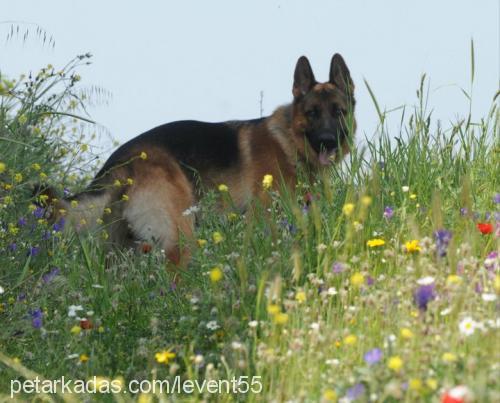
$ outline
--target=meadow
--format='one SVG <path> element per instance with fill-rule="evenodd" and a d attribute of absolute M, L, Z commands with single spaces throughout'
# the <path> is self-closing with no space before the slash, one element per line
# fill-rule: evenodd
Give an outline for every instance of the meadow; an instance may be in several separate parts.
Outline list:
<path fill-rule="evenodd" d="M 0 77 L 0 401 L 10 401 L 13 381 L 69 379 L 95 387 L 87 393 L 20 393 L 13 396 L 20 401 L 38 398 L 47 401 L 280 401 L 487 402 L 500 401 L 498 340 L 500 203 L 499 114 L 497 98 L 479 120 L 467 115 L 453 122 L 437 122 L 432 117 L 426 77 L 422 77 L 414 108 L 401 109 L 401 131 L 389 133 L 386 114 L 370 90 L 380 121 L 373 139 L 363 139 L 342 164 L 319 174 L 312 182 L 304 172 L 295 196 L 269 188 L 273 178 L 262 179 L 272 201 L 269 206 L 255 205 L 244 213 L 233 208 L 225 185 L 213 190 L 194 208 L 185 213 L 201 217 L 196 231 L 197 245 L 188 269 L 180 272 L 180 282 L 174 282 L 163 252 L 157 248 L 143 254 L 120 250 L 110 252 L 101 247 L 108 234 L 100 222 L 90 233 L 66 230 L 64 221 L 48 222 L 44 202 L 31 196 L 36 183 L 54 186 L 62 197 L 84 188 L 100 163 L 95 157 L 101 151 L 86 107 L 100 92 L 84 90 L 79 72 L 91 55 L 81 55 L 63 67 L 48 66 L 32 76 Z M 207 390 L 170 394 L 147 389 L 133 393 L 126 389 L 132 380 L 168 380 L 239 380 L 240 393 L 211 393 Z M 111 385 L 121 392 L 110 393 Z"/>

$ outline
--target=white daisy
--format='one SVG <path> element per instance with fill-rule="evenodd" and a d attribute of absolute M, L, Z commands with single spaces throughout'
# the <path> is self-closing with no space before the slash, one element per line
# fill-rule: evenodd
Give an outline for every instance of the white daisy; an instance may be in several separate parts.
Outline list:
<path fill-rule="evenodd" d="M 459 324 L 459 330 L 463 335 L 468 336 L 472 335 L 477 327 L 477 323 L 470 317 L 465 317 Z"/>
<path fill-rule="evenodd" d="M 421 278 L 417 280 L 417 284 L 422 285 L 428 285 L 433 284 L 435 280 L 434 277 L 430 276 L 426 276 L 426 277 Z"/>

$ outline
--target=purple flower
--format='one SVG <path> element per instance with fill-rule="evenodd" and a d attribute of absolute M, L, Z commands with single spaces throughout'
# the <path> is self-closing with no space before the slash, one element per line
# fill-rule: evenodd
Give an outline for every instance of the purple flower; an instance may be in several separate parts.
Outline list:
<path fill-rule="evenodd" d="M 333 273 L 337 273 L 335 274 L 342 273 L 344 270 L 344 264 L 340 262 L 334 262 L 332 266 L 332 269 Z"/>
<path fill-rule="evenodd" d="M 496 193 L 494 197 L 493 198 L 493 202 L 497 204 L 499 204 L 500 202 L 500 193 Z"/>
<path fill-rule="evenodd" d="M 347 390 L 346 397 L 347 397 L 349 401 L 354 401 L 361 397 L 365 394 L 365 387 L 362 383 L 358 383 L 352 387 Z"/>
<path fill-rule="evenodd" d="M 70 194 L 70 193 L 69 189 L 65 188 L 64 189 L 63 191 L 64 197 L 68 197 Z"/>
<path fill-rule="evenodd" d="M 383 217 L 387 219 L 391 219 L 393 217 L 394 213 L 394 209 L 392 207 L 388 206 L 386 206 L 384 210 Z"/>
<path fill-rule="evenodd" d="M 415 291 L 414 296 L 415 305 L 416 304 L 420 310 L 425 311 L 427 308 L 428 303 L 436 298 L 435 289 L 435 284 L 425 284 L 427 285 L 422 285 Z"/>
<path fill-rule="evenodd" d="M 21 227 L 25 226 L 27 224 L 27 220 L 23 217 L 21 217 L 18 221 L 18 226 Z"/>
<path fill-rule="evenodd" d="M 382 351 L 378 348 L 373 348 L 375 349 L 370 350 L 364 354 L 364 358 L 365 362 L 369 365 L 372 365 L 377 363 L 381 360 L 383 355 Z"/>
<path fill-rule="evenodd" d="M 64 217 L 61 217 L 57 222 L 53 224 L 53 229 L 55 232 L 59 232 L 63 230 L 64 229 L 65 221 Z"/>
<path fill-rule="evenodd" d="M 39 329 L 42 327 L 43 323 L 43 313 L 40 308 L 37 308 L 37 309 L 31 312 L 32 324 L 32 325 L 35 329 Z"/>
<path fill-rule="evenodd" d="M 436 243 L 436 247 L 437 253 L 439 257 L 443 257 L 446 256 L 448 246 L 450 241 L 452 237 L 452 233 L 451 232 L 444 229 L 440 229 L 436 231 L 435 231 L 434 235 Z"/>
<path fill-rule="evenodd" d="M 49 230 L 45 230 L 44 232 L 43 230 L 42 236 L 42 240 L 47 240 L 51 238 L 51 231 Z"/>
<path fill-rule="evenodd" d="M 9 244 L 8 248 L 10 252 L 15 252 L 17 249 L 17 244 L 13 242 L 14 243 Z"/>
<path fill-rule="evenodd" d="M 373 285 L 375 283 L 375 279 L 372 276 L 368 275 L 366 279 L 366 284 L 369 286 Z"/>
<path fill-rule="evenodd" d="M 56 267 L 54 267 L 50 272 L 43 275 L 42 274 L 42 279 L 45 284 L 50 283 L 56 276 L 60 274 L 60 269 Z"/>
<path fill-rule="evenodd" d="M 32 246 L 34 247 L 30 247 L 28 251 L 28 256 L 30 256 L 34 257 L 39 254 L 40 248 L 37 246 Z"/>
<path fill-rule="evenodd" d="M 468 209 L 465 207 L 464 207 L 460 209 L 460 213 L 462 216 L 466 216 L 468 213 Z"/>
<path fill-rule="evenodd" d="M 43 218 L 45 214 L 45 209 L 41 207 L 35 207 L 37 208 L 33 211 L 33 215 L 38 219 Z"/>

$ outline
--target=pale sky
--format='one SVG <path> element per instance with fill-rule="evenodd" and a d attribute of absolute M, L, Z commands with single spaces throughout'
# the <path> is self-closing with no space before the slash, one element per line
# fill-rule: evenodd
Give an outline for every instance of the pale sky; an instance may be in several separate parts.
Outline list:
<path fill-rule="evenodd" d="M 21 40 L 4 42 L 10 23 L 0 23 L 0 68 L 3 74 L 13 76 L 36 70 L 49 63 L 60 67 L 77 54 L 91 52 L 94 56 L 92 65 L 80 70 L 84 85 L 98 85 L 111 92 L 113 96 L 109 104 L 91 108 L 92 116 L 122 142 L 162 123 L 183 119 L 214 121 L 254 118 L 259 116 L 259 92 L 264 91 L 264 114 L 270 114 L 277 106 L 291 101 L 292 78 L 296 60 L 303 54 L 309 58 L 318 81 L 326 81 L 331 57 L 336 51 L 344 55 L 356 86 L 358 135 L 371 137 L 376 127 L 376 113 L 363 81 L 368 80 L 382 106 L 389 109 L 402 105 L 413 106 L 416 102 L 416 92 L 422 72 L 430 76 L 431 92 L 430 105 L 435 109 L 434 116 L 447 122 L 467 113 L 468 103 L 458 87 L 470 88 L 470 39 L 474 39 L 476 58 L 473 111 L 476 117 L 486 115 L 499 84 L 499 0 L 421 0 L 417 1 L 333 0 L 167 1 L 67 0 L 0 0 L 0 20 L 38 24 L 52 35 L 56 42 L 55 48 L 44 47 L 34 38 L 23 45 Z"/>

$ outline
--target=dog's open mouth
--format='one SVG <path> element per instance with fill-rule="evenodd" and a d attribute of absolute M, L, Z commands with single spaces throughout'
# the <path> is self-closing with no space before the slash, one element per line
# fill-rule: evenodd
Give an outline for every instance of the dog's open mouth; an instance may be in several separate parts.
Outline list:
<path fill-rule="evenodd" d="M 336 148 L 328 150 L 323 149 L 320 151 L 318 156 L 319 158 L 320 165 L 327 166 L 333 163 L 333 160 L 336 153 Z"/>

